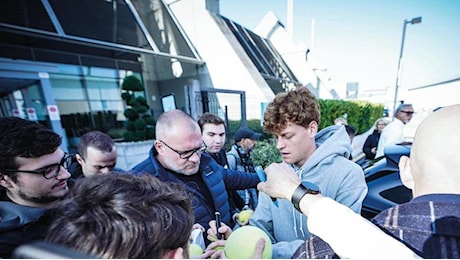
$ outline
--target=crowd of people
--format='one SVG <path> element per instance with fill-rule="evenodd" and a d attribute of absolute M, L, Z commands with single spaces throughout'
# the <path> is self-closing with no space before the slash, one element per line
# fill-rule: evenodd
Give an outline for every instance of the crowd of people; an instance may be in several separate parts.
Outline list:
<path fill-rule="evenodd" d="M 17 248 L 35 241 L 43 241 L 98 258 L 189 258 L 190 240 L 198 230 L 205 244 L 200 258 L 215 258 L 226 257 L 222 247 L 233 231 L 244 225 L 256 226 L 267 234 L 270 241 L 261 240 L 254 249 L 253 257 L 260 258 L 267 243 L 272 245 L 274 258 L 389 257 L 434 258 L 458 258 L 460 235 L 456 227 L 460 222 L 460 179 L 455 175 L 460 163 L 455 154 L 460 145 L 460 134 L 450 131 L 460 127 L 460 105 L 442 108 L 425 119 L 416 131 L 410 158 L 403 156 L 400 161 L 401 179 L 404 185 L 413 190 L 413 200 L 384 211 L 369 222 L 360 216 L 362 203 L 368 191 L 362 168 L 351 160 L 351 142 L 355 132 L 348 129 L 340 122 L 320 130 L 320 107 L 313 94 L 305 87 L 277 94 L 265 110 L 263 128 L 274 137 L 283 162 L 272 164 L 265 168 L 266 180 L 257 175 L 250 154 L 261 135 L 246 127 L 237 129 L 230 152 L 224 151 L 227 129 L 224 121 L 216 115 L 205 112 L 197 121 L 181 110 L 171 110 L 160 115 L 156 124 L 156 137 L 152 148 L 146 159 L 131 169 L 123 170 L 116 168 L 117 147 L 109 136 L 95 130 L 82 136 L 76 156 L 67 154 L 61 149 L 62 137 L 37 123 L 14 117 L 0 119 L 0 258 L 12 258 Z M 374 132 L 366 140 L 363 150 L 369 160 L 379 157 L 381 146 L 401 142 L 401 126 L 410 121 L 414 112 L 411 105 L 401 104 L 395 112 L 395 119 L 387 125 L 384 119 L 376 120 Z M 239 213 L 250 208 L 254 214 L 245 222 L 240 222 Z M 370 239 L 376 241 L 370 245 L 366 241 Z M 216 214 L 221 222 L 216 223 Z"/>

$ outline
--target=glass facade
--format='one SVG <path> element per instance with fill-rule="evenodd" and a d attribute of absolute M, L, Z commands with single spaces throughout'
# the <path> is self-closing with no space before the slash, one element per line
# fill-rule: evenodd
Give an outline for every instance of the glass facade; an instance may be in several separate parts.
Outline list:
<path fill-rule="evenodd" d="M 298 83 L 297 79 L 283 59 L 281 55 L 270 42 L 270 41 L 261 37 L 244 27 L 225 17 L 219 16 L 224 20 L 228 27 L 244 49 L 246 53 L 271 88 L 276 93 L 286 91 L 294 83 Z"/>
<path fill-rule="evenodd" d="M 98 0 L 48 0 L 63 30 L 66 35 L 97 40 L 99 41 L 137 47 L 152 50 L 148 42 L 146 37 L 140 29 L 131 11 L 125 1 L 119 0 L 106 1 Z"/>
<path fill-rule="evenodd" d="M 89 130 L 96 129 L 107 132 L 113 129 L 120 128 L 125 118 L 123 114 L 125 108 L 121 96 L 121 83 L 125 75 L 129 75 L 133 74 L 142 79 L 142 75 L 138 72 L 97 67 L 66 65 L 57 65 L 59 72 L 49 73 L 51 85 L 56 103 L 59 108 L 63 127 L 66 131 L 69 138 L 76 137 Z"/>
<path fill-rule="evenodd" d="M 200 68 L 204 63 L 199 57 L 191 45 L 168 8 L 162 0 L 3 0 L 0 3 L 0 98 L 1 116 L 19 116 L 37 121 L 50 127 L 55 127 L 48 111 L 48 106 L 56 104 L 60 114 L 60 124 L 69 141 L 87 131 L 97 129 L 105 132 L 122 127 L 125 119 L 123 113 L 126 106 L 121 98 L 121 83 L 126 76 L 133 74 L 143 81 L 146 91 L 143 95 L 148 100 L 155 116 L 161 113 L 161 96 L 174 92 L 181 96 L 190 78 L 199 78 Z M 31 107 L 36 111 L 36 119 L 29 112 Z"/>
<path fill-rule="evenodd" d="M 57 32 L 44 6 L 40 0 L 5 0 L 0 2 L 0 23 L 5 23 L 14 26 L 28 28 L 50 32 L 55 33 Z"/>

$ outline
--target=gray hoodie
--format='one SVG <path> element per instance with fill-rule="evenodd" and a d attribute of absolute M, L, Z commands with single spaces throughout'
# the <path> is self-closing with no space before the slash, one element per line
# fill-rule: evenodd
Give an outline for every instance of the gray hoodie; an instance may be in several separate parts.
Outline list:
<path fill-rule="evenodd" d="M 355 212 L 360 213 L 363 200 L 367 193 L 367 187 L 361 167 L 348 159 L 351 152 L 351 146 L 349 137 L 344 127 L 335 125 L 325 128 L 316 134 L 315 140 L 317 148 L 314 152 L 301 168 L 291 165 L 302 180 L 312 182 L 319 186 L 323 196 L 329 197 L 349 207 Z M 270 197 L 264 193 L 260 191 L 258 205 L 250 221 L 250 225 L 256 226 L 266 231 L 273 243 L 273 258 L 290 258 L 299 246 L 307 239 L 311 236 L 306 224 L 308 218 L 296 210 L 288 200 L 278 199 L 278 207 L 274 205 Z"/>

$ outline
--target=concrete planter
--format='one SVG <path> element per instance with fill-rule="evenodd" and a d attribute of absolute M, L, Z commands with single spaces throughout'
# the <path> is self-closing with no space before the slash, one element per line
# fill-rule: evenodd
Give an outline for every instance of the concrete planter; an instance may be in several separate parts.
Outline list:
<path fill-rule="evenodd" d="M 148 141 L 130 142 L 117 142 L 116 144 L 118 156 L 117 159 L 117 163 L 116 167 L 125 170 L 129 170 L 142 161 L 148 158 L 150 150 L 153 146 L 154 140 L 146 140 Z"/>

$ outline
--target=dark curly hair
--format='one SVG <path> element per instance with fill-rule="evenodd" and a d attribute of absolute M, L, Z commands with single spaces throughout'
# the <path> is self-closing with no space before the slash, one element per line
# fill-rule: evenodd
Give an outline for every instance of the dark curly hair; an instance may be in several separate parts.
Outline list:
<path fill-rule="evenodd" d="M 53 221 L 47 233 L 46 240 L 97 257 L 112 259 L 117 258 L 132 259 L 130 258 L 153 259 L 162 258 L 168 250 L 183 247 L 185 256 L 188 257 L 188 244 L 192 229 L 194 217 L 190 201 L 184 187 L 176 183 L 169 183 L 163 182 L 149 174 L 136 175 L 127 173 L 118 173 L 114 172 L 106 175 L 96 175 L 89 178 L 82 178 L 78 180 L 70 191 L 66 199 L 60 202 L 53 212 Z"/>
<path fill-rule="evenodd" d="M 287 92 L 278 93 L 273 100 L 268 106 L 264 114 L 264 121 L 263 125 L 265 130 L 273 134 L 281 132 L 287 125 L 290 122 L 307 128 L 311 121 L 316 121 L 319 126 L 320 120 L 320 107 L 314 95 L 305 87 L 301 87 Z"/>
<path fill-rule="evenodd" d="M 60 136 L 49 129 L 37 123 L 15 117 L 9 117 L 5 118 L 0 118 L 0 174 L 2 169 L 11 169 L 15 170 L 19 167 L 16 160 L 17 157 L 31 158 L 35 158 L 55 152 L 61 144 L 62 140 Z"/>

